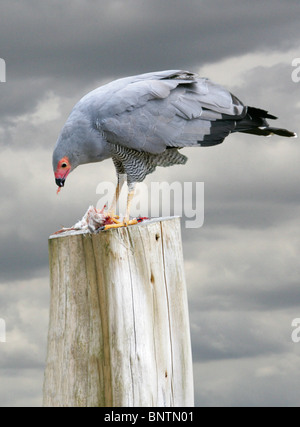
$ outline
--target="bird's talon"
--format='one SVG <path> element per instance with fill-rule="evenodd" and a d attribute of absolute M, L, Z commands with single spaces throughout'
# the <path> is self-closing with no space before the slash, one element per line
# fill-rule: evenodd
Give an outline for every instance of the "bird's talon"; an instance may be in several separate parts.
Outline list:
<path fill-rule="evenodd" d="M 118 222 L 118 218 L 117 220 L 116 217 L 113 217 L 111 218 L 114 223 L 117 224 L 122 224 L 119 220 Z"/>
<path fill-rule="evenodd" d="M 124 224 L 122 223 L 114 223 L 112 224 L 108 224 L 103 227 L 102 230 L 105 231 L 110 230 L 108 229 L 119 228 L 124 227 Z"/>
<path fill-rule="evenodd" d="M 130 225 L 134 225 L 139 223 L 138 222 L 137 219 L 130 220 L 121 222 L 116 220 L 117 219 L 113 219 L 114 223 L 112 224 L 108 224 L 104 226 L 99 228 L 98 230 L 106 231 L 110 229 L 117 228 L 126 227 Z"/>

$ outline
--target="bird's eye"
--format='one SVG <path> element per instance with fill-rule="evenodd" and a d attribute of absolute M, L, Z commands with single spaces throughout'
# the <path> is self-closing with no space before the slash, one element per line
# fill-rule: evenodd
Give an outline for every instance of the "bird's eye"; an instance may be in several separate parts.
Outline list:
<path fill-rule="evenodd" d="M 67 163 L 62 163 L 61 167 L 64 168 L 68 167 L 67 166 Z"/>

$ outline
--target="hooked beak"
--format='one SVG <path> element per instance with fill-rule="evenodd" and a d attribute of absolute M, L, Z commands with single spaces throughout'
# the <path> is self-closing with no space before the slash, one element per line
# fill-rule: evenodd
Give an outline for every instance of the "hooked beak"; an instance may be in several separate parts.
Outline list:
<path fill-rule="evenodd" d="M 70 166 L 66 168 L 57 167 L 56 171 L 54 172 L 55 178 L 55 182 L 58 187 L 57 191 L 57 195 L 59 193 L 62 187 L 64 187 L 66 179 L 71 170 L 71 166 Z"/>
<path fill-rule="evenodd" d="M 55 182 L 58 187 L 64 187 L 65 179 L 66 178 L 55 178 Z"/>

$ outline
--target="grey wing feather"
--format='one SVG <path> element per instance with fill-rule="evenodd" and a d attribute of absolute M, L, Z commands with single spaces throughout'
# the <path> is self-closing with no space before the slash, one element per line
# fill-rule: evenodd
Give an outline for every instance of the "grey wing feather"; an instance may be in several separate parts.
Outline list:
<path fill-rule="evenodd" d="M 95 121 L 99 130 L 105 133 L 106 137 L 109 142 L 125 146 L 129 148 L 154 154 L 163 152 L 168 147 L 183 147 L 199 145 L 213 145 L 221 142 L 235 128 L 235 119 L 243 117 L 246 113 L 246 109 L 243 104 L 222 87 L 204 78 L 197 78 L 195 74 L 184 71 L 173 70 L 168 72 L 152 73 L 120 80 L 118 88 L 107 88 L 107 99 L 98 106 Z"/>

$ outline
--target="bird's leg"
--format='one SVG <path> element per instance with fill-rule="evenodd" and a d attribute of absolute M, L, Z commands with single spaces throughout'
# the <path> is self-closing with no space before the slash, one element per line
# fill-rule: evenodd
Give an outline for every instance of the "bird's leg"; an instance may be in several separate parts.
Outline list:
<path fill-rule="evenodd" d="M 126 211 L 126 213 L 123 222 L 117 220 L 113 218 L 114 224 L 109 224 L 105 226 L 104 226 L 103 230 L 107 230 L 113 228 L 117 228 L 135 224 L 139 222 L 135 219 L 131 220 L 129 219 L 130 207 L 135 191 L 135 183 L 130 183 L 128 186 L 127 206 Z"/>
<path fill-rule="evenodd" d="M 123 185 L 126 180 L 126 175 L 124 174 L 117 174 L 117 184 L 114 196 L 110 208 L 108 212 L 109 216 L 114 217 L 115 215 L 116 206 L 122 189 Z"/>
<path fill-rule="evenodd" d="M 130 212 L 130 208 L 133 197 L 134 197 L 136 184 L 135 182 L 130 182 L 128 185 L 128 191 L 127 202 L 126 213 L 124 219 L 124 223 L 125 225 L 129 224 L 130 220 L 129 221 Z"/>

